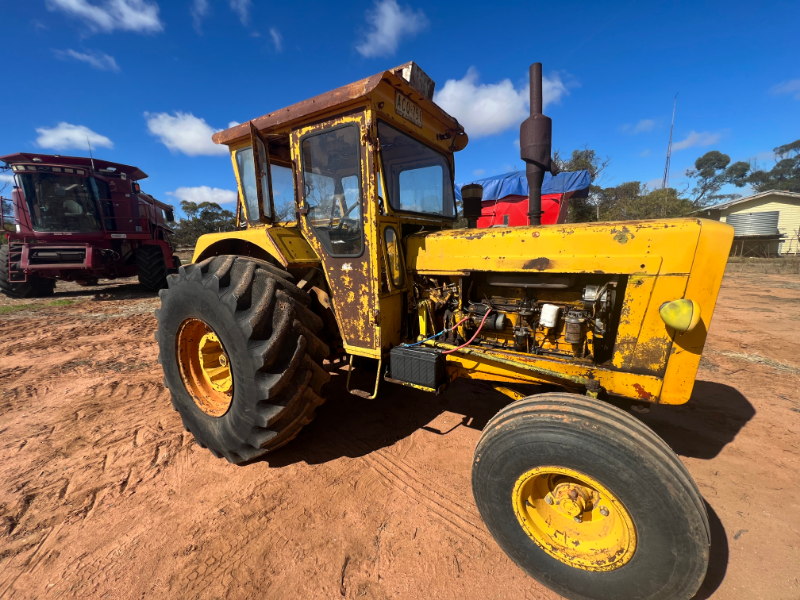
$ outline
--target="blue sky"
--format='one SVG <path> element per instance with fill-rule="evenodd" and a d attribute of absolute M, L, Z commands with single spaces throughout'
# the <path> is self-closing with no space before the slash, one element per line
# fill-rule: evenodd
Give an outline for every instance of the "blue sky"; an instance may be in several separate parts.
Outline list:
<path fill-rule="evenodd" d="M 457 182 L 523 167 L 516 144 L 520 122 L 527 112 L 527 66 L 534 61 L 543 62 L 546 79 L 546 113 L 554 119 L 554 147 L 566 153 L 585 144 L 612 159 L 601 183 L 608 185 L 634 180 L 654 183 L 662 178 L 674 94 L 679 91 L 670 181 L 680 186 L 685 170 L 704 152 L 717 148 L 737 160 L 756 159 L 766 166 L 773 164 L 771 149 L 800 137 L 800 2 L 623 2 L 619 3 L 473 2 L 406 3 L 389 0 L 318 4 L 249 0 L 30 0 L 4 3 L 1 9 L 7 84 L 0 100 L 0 155 L 19 151 L 87 155 L 84 138 L 91 137 L 96 157 L 136 165 L 150 175 L 142 189 L 176 206 L 180 198 L 219 201 L 232 209 L 234 180 L 228 155 L 209 141 L 211 133 L 411 60 L 418 62 L 437 83 L 437 100 L 465 125 L 472 141 L 457 157 Z"/>

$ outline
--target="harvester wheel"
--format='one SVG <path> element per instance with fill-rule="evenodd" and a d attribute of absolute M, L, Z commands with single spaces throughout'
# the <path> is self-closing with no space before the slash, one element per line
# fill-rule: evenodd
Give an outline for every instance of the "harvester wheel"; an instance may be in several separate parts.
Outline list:
<path fill-rule="evenodd" d="M 43 297 L 53 295 L 56 283 L 55 279 L 49 279 L 34 277 L 29 278 L 26 282 L 22 283 L 12 282 L 9 281 L 9 271 L 8 244 L 0 246 L 0 291 L 10 297 L 20 298 Z"/>
<path fill-rule="evenodd" d="M 135 252 L 138 280 L 141 286 L 147 291 L 156 291 L 166 287 L 167 268 L 164 259 L 163 253 L 160 247 L 156 245 L 142 245 Z"/>
<path fill-rule="evenodd" d="M 159 357 L 174 407 L 180 414 L 185 428 L 190 431 L 201 446 L 233 463 L 241 463 L 278 448 L 293 439 L 314 416 L 316 407 L 322 404 L 321 388 L 331 377 L 320 365 L 330 350 L 317 336 L 323 326 L 322 320 L 308 308 L 311 298 L 294 285 L 290 274 L 264 261 L 234 256 L 218 256 L 179 268 L 179 273 L 168 277 L 168 289 L 160 291 L 162 306 L 157 310 Z"/>
<path fill-rule="evenodd" d="M 654 432 L 630 415 L 606 403 L 566 393 L 554 393 L 530 397 L 508 405 L 487 424 L 477 446 L 472 469 L 473 494 L 482 517 L 497 543 L 521 568 L 544 585 L 569 599 L 689 599 L 695 594 L 704 579 L 708 563 L 710 533 L 704 502 L 691 476 L 676 455 Z"/>

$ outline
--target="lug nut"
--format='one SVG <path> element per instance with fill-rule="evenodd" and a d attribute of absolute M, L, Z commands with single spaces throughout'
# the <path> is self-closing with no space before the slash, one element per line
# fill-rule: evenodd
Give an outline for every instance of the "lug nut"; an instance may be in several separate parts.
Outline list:
<path fill-rule="evenodd" d="M 575 516 L 574 519 L 574 521 L 578 523 L 582 523 L 582 519 L 581 516 Z"/>
<path fill-rule="evenodd" d="M 553 499 L 549 494 L 545 496 L 545 502 L 549 505 L 553 505 Z"/>
<path fill-rule="evenodd" d="M 601 506 L 599 509 L 600 514 L 604 517 L 606 517 L 609 515 L 609 511 L 608 510 L 605 506 Z"/>

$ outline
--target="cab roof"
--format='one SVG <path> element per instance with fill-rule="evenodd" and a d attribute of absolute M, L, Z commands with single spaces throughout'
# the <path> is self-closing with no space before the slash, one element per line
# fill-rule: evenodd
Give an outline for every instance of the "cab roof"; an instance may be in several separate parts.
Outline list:
<path fill-rule="evenodd" d="M 367 97 L 383 80 L 398 89 L 416 103 L 427 113 L 443 123 L 450 129 L 464 131 L 456 120 L 418 90 L 410 85 L 408 81 L 396 74 L 402 67 L 389 71 L 385 71 L 372 76 L 267 114 L 252 120 L 252 122 L 257 129 L 265 132 L 273 128 L 296 122 L 308 121 L 310 117 L 355 100 Z M 229 145 L 250 136 L 249 122 L 246 122 L 213 134 L 212 139 L 215 143 Z"/>
<path fill-rule="evenodd" d="M 29 153 L 16 153 L 0 157 L 0 160 L 9 165 L 16 164 L 37 164 L 55 166 L 82 167 L 88 170 L 92 170 L 92 159 L 85 157 L 80 157 L 57 155 L 49 155 Z M 139 180 L 147 178 L 147 174 L 136 167 L 107 161 L 100 159 L 94 159 L 94 169 L 96 173 L 106 169 L 114 169 L 113 173 L 101 173 L 101 175 L 111 175 L 124 173 L 128 179 Z"/>

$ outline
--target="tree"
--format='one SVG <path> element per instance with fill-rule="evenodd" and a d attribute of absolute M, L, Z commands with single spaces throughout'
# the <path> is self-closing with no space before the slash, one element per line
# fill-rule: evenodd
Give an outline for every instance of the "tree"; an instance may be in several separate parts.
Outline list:
<path fill-rule="evenodd" d="M 678 191 L 674 188 L 655 189 L 651 190 L 638 181 L 624 182 L 618 186 L 605 188 L 597 194 L 598 202 L 599 220 L 634 220 L 664 218 L 671 218 L 684 216 L 694 210 L 694 205 L 690 200 L 681 197 Z"/>
<path fill-rule="evenodd" d="M 741 161 L 731 164 L 729 156 L 715 150 L 706 153 L 695 161 L 695 168 L 687 171 L 687 176 L 694 180 L 694 187 L 691 191 L 694 203 L 699 207 L 721 200 L 737 198 L 739 194 L 717 194 L 724 185 L 731 184 L 741 188 L 749 184 L 757 193 L 772 190 L 780 190 L 800 192 L 800 140 L 791 143 L 776 147 L 773 151 L 778 160 L 771 170 L 766 170 L 748 162 Z"/>
<path fill-rule="evenodd" d="M 800 140 L 772 149 L 778 160 L 772 169 L 768 171 L 754 168 L 747 178 L 747 182 L 758 192 L 762 192 L 770 190 L 779 190 L 800 192 Z"/>
<path fill-rule="evenodd" d="M 585 144 L 581 149 L 574 150 L 568 159 L 561 158 L 559 150 L 554 151 L 552 159 L 552 174 L 582 170 L 587 170 L 590 175 L 590 188 L 588 198 L 574 198 L 570 200 L 568 222 L 584 222 L 600 219 L 599 206 L 600 199 L 598 195 L 602 190 L 599 184 L 602 180 L 603 171 L 607 168 L 611 160 L 608 156 L 602 158 Z"/>
<path fill-rule="evenodd" d="M 187 218 L 182 219 L 173 226 L 175 233 L 174 237 L 176 244 L 181 245 L 193 246 L 201 235 L 218 232 L 233 231 L 235 227 L 235 215 L 231 211 L 223 209 L 218 204 L 211 202 L 196 203 L 182 200 L 180 205 Z"/>
<path fill-rule="evenodd" d="M 740 194 L 717 194 L 725 184 L 732 184 L 742 188 L 746 183 L 746 176 L 751 167 L 748 163 L 740 161 L 731 165 L 729 156 L 713 149 L 696 160 L 694 169 L 687 170 L 686 174 L 689 178 L 694 180 L 694 186 L 691 190 L 692 200 L 695 205 L 699 207 L 722 200 L 738 198 Z"/>

